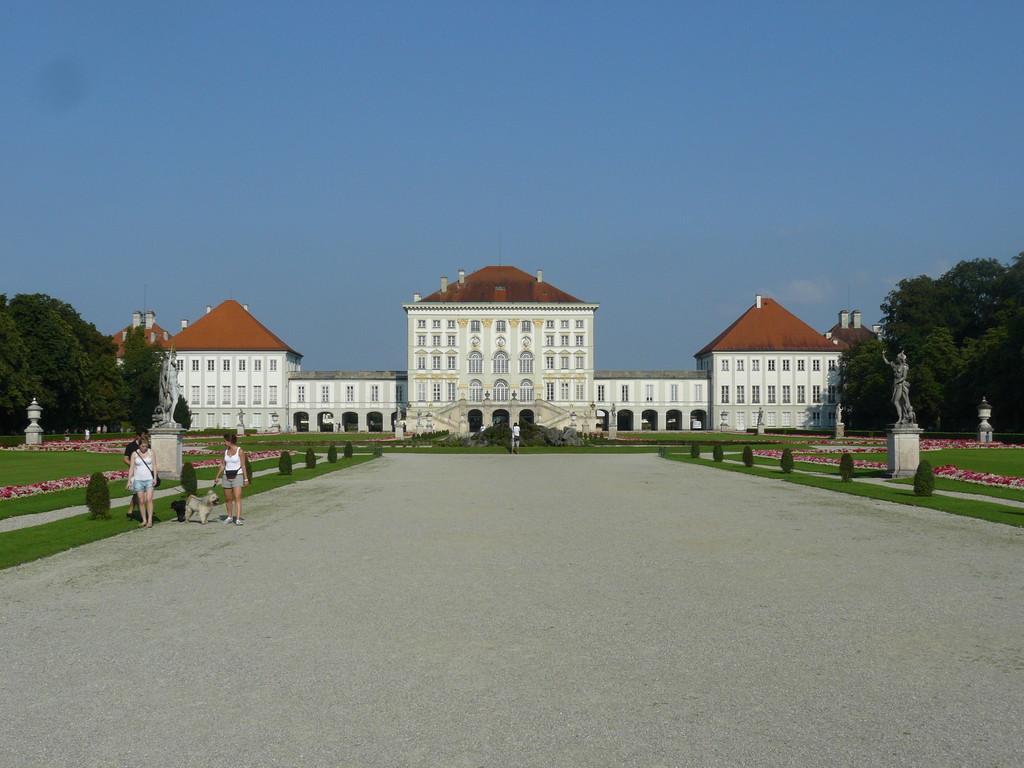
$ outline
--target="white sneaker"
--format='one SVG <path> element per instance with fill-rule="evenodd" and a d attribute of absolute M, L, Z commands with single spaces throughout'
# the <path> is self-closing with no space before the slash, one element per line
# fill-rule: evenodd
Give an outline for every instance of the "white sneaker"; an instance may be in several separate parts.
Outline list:
<path fill-rule="evenodd" d="M 229 524 L 235 521 L 233 517 L 227 517 L 224 521 L 224 523 Z"/>
<path fill-rule="evenodd" d="M 237 525 L 242 525 L 243 523 L 242 519 L 235 519 L 234 523 Z"/>

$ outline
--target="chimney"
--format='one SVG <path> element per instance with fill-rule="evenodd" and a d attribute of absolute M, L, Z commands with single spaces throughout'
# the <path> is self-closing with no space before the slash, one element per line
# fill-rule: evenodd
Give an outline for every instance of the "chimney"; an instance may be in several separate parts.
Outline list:
<path fill-rule="evenodd" d="M 755 297 L 755 306 L 757 309 L 761 309 L 763 304 L 762 297 L 760 294 L 756 294 Z"/>
<path fill-rule="evenodd" d="M 540 268 L 537 271 L 537 282 L 539 283 L 543 283 L 544 281 L 543 276 L 543 272 Z"/>
<path fill-rule="evenodd" d="M 842 329 L 846 329 L 850 327 L 850 315 L 849 311 L 844 309 L 838 313 L 839 320 L 839 324 Z"/>
<path fill-rule="evenodd" d="M 134 311 L 132 314 L 132 328 L 138 328 L 142 323 L 142 313 L 139 311 Z"/>
<path fill-rule="evenodd" d="M 181 322 L 181 329 L 183 330 L 187 328 L 188 326 L 188 320 L 186 319 L 182 319 Z"/>
<path fill-rule="evenodd" d="M 247 312 L 249 311 L 249 307 L 247 303 L 242 305 L 244 310 Z"/>
<path fill-rule="evenodd" d="M 854 310 L 852 313 L 852 326 L 855 330 L 861 328 L 861 312 L 858 310 Z"/>
<path fill-rule="evenodd" d="M 211 305 L 207 305 L 206 308 L 206 314 L 209 314 L 212 310 L 212 309 Z"/>
<path fill-rule="evenodd" d="M 145 314 L 145 321 L 147 330 L 152 328 L 154 324 L 155 320 L 155 312 L 152 310 L 147 310 Z"/>
<path fill-rule="evenodd" d="M 421 294 L 417 292 L 413 294 L 413 301 L 416 302 L 420 302 L 421 300 Z"/>
<path fill-rule="evenodd" d="M 459 284 L 465 284 L 465 270 L 461 268 L 458 271 L 458 280 Z"/>
<path fill-rule="evenodd" d="M 881 325 L 879 324 L 873 324 L 872 327 L 872 332 L 877 336 L 881 334 Z"/>
<path fill-rule="evenodd" d="M 447 293 L 447 288 L 448 280 L 447 276 L 441 276 L 441 286 L 440 293 Z"/>

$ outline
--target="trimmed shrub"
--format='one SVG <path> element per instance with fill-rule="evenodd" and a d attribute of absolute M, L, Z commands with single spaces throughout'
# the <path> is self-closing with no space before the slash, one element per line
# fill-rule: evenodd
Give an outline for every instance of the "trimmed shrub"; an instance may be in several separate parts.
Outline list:
<path fill-rule="evenodd" d="M 700 458 L 700 445 L 696 443 L 691 444 L 690 454 L 691 458 Z"/>
<path fill-rule="evenodd" d="M 305 456 L 305 464 L 307 469 L 311 469 L 315 468 L 317 461 L 316 456 L 312 447 L 308 447 Z"/>
<path fill-rule="evenodd" d="M 247 453 L 245 456 L 245 475 L 251 483 L 253 479 L 252 467 Z"/>
<path fill-rule="evenodd" d="M 854 468 L 854 461 L 851 453 L 847 452 L 844 452 L 841 457 L 839 465 L 839 471 L 842 482 L 851 482 L 852 480 Z"/>
<path fill-rule="evenodd" d="M 331 444 L 328 449 L 327 456 L 327 461 L 332 464 L 337 462 L 338 457 L 336 445 L 335 444 Z"/>
<path fill-rule="evenodd" d="M 289 451 L 285 450 L 281 452 L 278 466 L 279 474 L 284 475 L 288 475 L 292 474 L 292 459 Z"/>
<path fill-rule="evenodd" d="M 383 454 L 382 447 L 378 445 L 374 447 L 373 454 L 374 458 L 381 458 Z"/>
<path fill-rule="evenodd" d="M 713 446 L 712 455 L 714 461 L 719 462 L 723 461 L 724 457 L 724 452 L 721 443 L 716 442 Z"/>
<path fill-rule="evenodd" d="M 929 461 L 921 460 L 914 476 L 914 495 L 923 497 L 932 496 L 934 489 L 934 474 Z"/>
<path fill-rule="evenodd" d="M 86 505 L 90 512 L 89 519 L 109 519 L 110 499 L 109 488 L 106 479 L 100 471 L 91 475 L 86 491 Z"/>
<path fill-rule="evenodd" d="M 198 487 L 196 471 L 192 462 L 184 462 L 182 468 L 180 484 L 186 494 L 197 495 Z"/>
<path fill-rule="evenodd" d="M 351 442 L 346 442 L 344 446 L 343 453 L 344 458 L 348 459 L 353 457 L 353 447 Z"/>
<path fill-rule="evenodd" d="M 783 449 L 780 459 L 780 467 L 782 472 L 787 474 L 793 472 L 794 462 L 792 449 L 787 447 Z"/>
<path fill-rule="evenodd" d="M 754 463 L 754 457 L 753 452 L 751 446 L 748 445 L 743 448 L 742 455 L 742 459 L 744 466 L 748 467 L 752 467 Z"/>

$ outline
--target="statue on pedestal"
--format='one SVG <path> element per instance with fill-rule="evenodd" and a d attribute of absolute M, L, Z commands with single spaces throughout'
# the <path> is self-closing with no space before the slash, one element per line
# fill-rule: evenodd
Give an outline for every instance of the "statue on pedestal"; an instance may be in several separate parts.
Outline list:
<path fill-rule="evenodd" d="M 173 349 L 165 357 L 162 364 L 158 393 L 158 403 L 153 415 L 153 427 L 182 428 L 174 419 L 174 410 L 180 395 L 176 363 L 176 353 Z"/>
<path fill-rule="evenodd" d="M 884 362 L 892 368 L 894 376 L 892 395 L 892 402 L 897 412 L 897 425 L 916 425 L 916 416 L 910 402 L 909 395 L 909 384 L 908 379 L 909 367 L 905 353 L 901 351 L 896 358 L 896 362 L 892 362 L 887 359 L 883 350 L 882 354 Z"/>

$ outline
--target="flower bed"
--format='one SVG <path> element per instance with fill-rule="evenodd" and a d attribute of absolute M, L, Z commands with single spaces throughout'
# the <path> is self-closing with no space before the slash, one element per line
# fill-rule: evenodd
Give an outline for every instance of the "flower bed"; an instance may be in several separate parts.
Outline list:
<path fill-rule="evenodd" d="M 952 465 L 944 465 L 933 470 L 935 476 L 970 483 L 992 486 L 1024 489 L 1024 478 L 1005 476 L 959 469 Z"/>
<path fill-rule="evenodd" d="M 794 461 L 805 462 L 815 464 L 835 466 L 839 465 L 840 459 L 822 455 L 802 453 L 804 454 L 793 454 Z M 887 468 L 887 464 L 879 462 L 862 460 L 854 460 L 854 466 L 859 468 L 878 469 L 883 469 Z M 754 455 L 766 458 L 780 459 L 782 454 L 782 450 L 770 450 L 762 449 L 753 451 Z"/>

